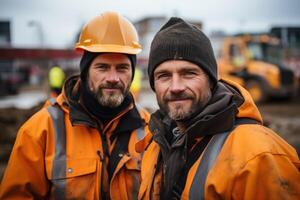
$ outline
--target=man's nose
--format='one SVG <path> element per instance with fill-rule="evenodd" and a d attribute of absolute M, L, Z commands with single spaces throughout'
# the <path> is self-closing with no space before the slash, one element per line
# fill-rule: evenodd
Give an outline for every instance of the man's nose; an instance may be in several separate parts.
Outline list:
<path fill-rule="evenodd" d="M 110 70 L 106 77 L 106 81 L 112 83 L 118 83 L 120 79 L 119 75 L 118 75 L 117 71 L 112 69 L 113 70 Z"/>
<path fill-rule="evenodd" d="M 178 75 L 176 75 L 172 77 L 172 79 L 170 87 L 170 91 L 173 93 L 179 93 L 185 90 L 184 84 L 183 82 Z"/>

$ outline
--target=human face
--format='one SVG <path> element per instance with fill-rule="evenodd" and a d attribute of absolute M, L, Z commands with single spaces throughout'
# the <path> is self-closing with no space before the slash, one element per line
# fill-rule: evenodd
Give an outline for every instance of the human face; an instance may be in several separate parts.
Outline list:
<path fill-rule="evenodd" d="M 154 74 L 154 85 L 157 99 L 160 109 L 169 115 L 170 118 L 176 121 L 181 121 L 186 119 L 192 115 L 192 114 L 201 109 L 205 106 L 211 97 L 211 93 L 209 79 L 207 75 L 199 66 L 195 64 L 188 61 L 178 60 L 170 60 L 162 63 L 155 69 Z"/>
<path fill-rule="evenodd" d="M 89 68 L 88 75 L 88 81 L 89 87 L 92 92 L 95 96 L 101 105 L 113 108 L 119 106 L 123 101 L 125 97 L 128 93 L 130 87 L 132 76 L 132 69 L 130 59 L 126 55 L 117 53 L 104 53 L 96 57 L 92 62 Z"/>

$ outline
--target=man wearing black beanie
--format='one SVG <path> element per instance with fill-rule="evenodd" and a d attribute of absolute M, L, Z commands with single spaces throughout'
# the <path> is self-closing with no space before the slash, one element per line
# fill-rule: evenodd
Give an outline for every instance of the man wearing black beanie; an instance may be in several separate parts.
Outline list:
<path fill-rule="evenodd" d="M 80 63 L 80 75 L 70 77 L 64 84 L 63 91 L 57 98 L 50 101 L 21 128 L 0 188 L 0 199 L 129 199 L 137 199 L 140 182 L 140 166 L 142 154 L 135 151 L 135 144 L 144 137 L 148 130 L 147 126 L 150 115 L 142 108 L 137 108 L 129 89 L 134 76 L 134 71 L 136 63 L 136 56 L 141 50 L 135 28 L 127 19 L 114 12 L 106 12 L 90 20 L 83 28 L 76 49 L 84 51 Z"/>
<path fill-rule="evenodd" d="M 146 137 L 136 145 L 137 150 L 141 152 L 145 151 L 142 164 L 142 181 L 138 199 L 279 199 L 299 199 L 300 189 L 300 162 L 295 150 L 281 138 L 271 130 L 263 126 L 261 116 L 249 93 L 238 84 L 228 80 L 218 80 L 217 65 L 209 39 L 195 26 L 186 22 L 180 18 L 173 17 L 163 26 L 155 36 L 151 45 L 148 68 L 149 79 L 151 88 L 155 91 L 159 109 L 150 116 L 149 128 L 152 134 Z"/>

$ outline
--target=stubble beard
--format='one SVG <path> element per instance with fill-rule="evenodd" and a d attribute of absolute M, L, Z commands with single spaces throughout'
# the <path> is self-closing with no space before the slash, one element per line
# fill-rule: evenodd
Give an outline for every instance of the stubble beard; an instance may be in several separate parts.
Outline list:
<path fill-rule="evenodd" d="M 123 100 L 124 102 L 125 97 L 129 92 L 129 86 L 125 89 L 122 87 L 118 87 L 120 90 L 120 92 L 107 93 L 103 92 L 103 86 L 100 85 L 97 89 L 95 93 L 94 93 L 100 105 L 107 107 L 113 108 L 117 107 L 122 104 Z M 116 87 L 111 87 L 114 88 Z"/>
<path fill-rule="evenodd" d="M 168 98 L 164 97 L 162 101 L 159 101 L 159 106 L 162 111 L 168 114 L 168 115 L 172 120 L 179 121 L 183 121 L 188 119 L 196 112 L 203 109 L 207 104 L 211 97 L 211 91 L 209 90 L 206 91 L 208 92 L 203 93 L 198 103 L 195 99 L 195 98 L 190 97 L 190 98 L 192 101 L 192 105 L 186 108 L 181 104 L 175 105 L 177 106 L 170 108 L 172 107 L 168 106 Z"/>

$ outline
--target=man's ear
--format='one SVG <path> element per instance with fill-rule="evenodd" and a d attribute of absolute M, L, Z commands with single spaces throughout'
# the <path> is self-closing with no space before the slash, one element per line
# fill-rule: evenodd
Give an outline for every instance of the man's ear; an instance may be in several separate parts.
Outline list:
<path fill-rule="evenodd" d="M 212 92 L 214 88 L 214 83 L 210 77 L 210 75 L 209 77 L 206 73 L 206 75 L 209 81 L 209 87 Z"/>

